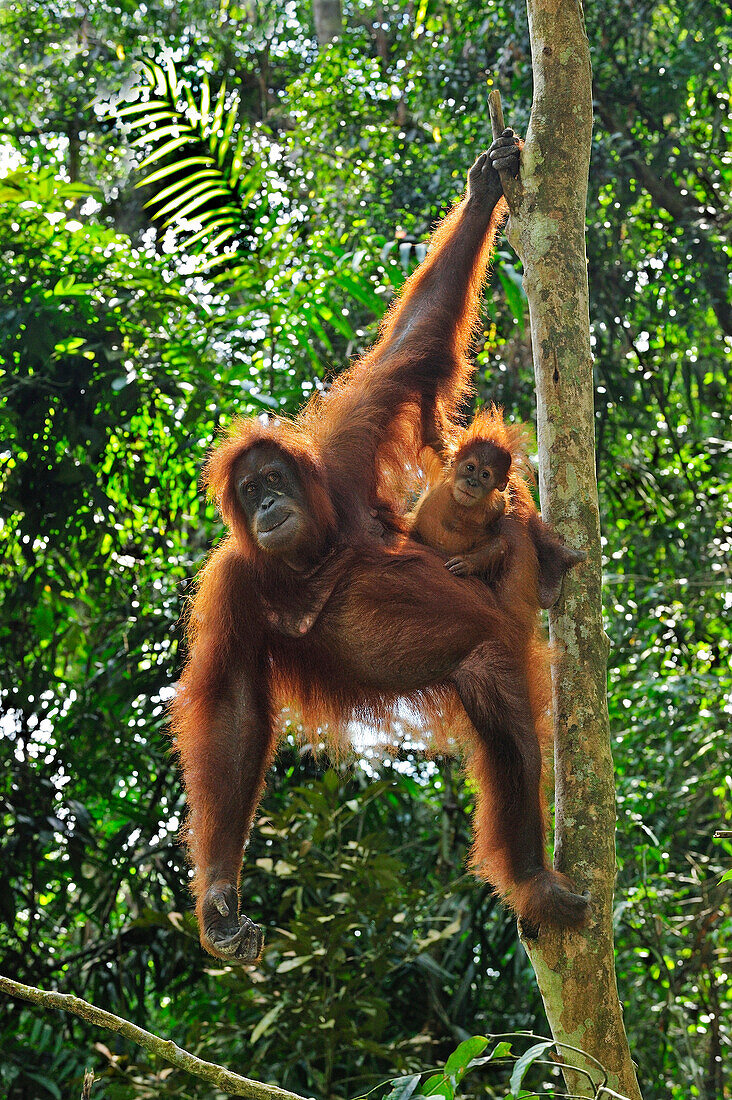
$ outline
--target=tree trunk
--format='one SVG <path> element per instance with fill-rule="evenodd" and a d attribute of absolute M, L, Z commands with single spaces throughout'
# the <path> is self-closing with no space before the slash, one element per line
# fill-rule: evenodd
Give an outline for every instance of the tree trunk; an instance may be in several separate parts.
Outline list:
<path fill-rule="evenodd" d="M 342 21 L 341 0 L 313 0 L 313 11 L 317 41 L 321 49 L 332 41 L 340 37 L 342 32 Z"/>
<path fill-rule="evenodd" d="M 579 0 L 527 0 L 533 65 L 534 97 L 519 181 L 506 188 L 511 208 L 508 238 L 522 259 L 529 307 L 536 384 L 540 490 L 543 514 L 572 546 L 588 550 L 589 559 L 566 577 L 562 599 L 550 613 L 550 636 L 557 655 L 553 672 L 556 790 L 555 865 L 591 896 L 591 919 L 586 930 L 564 933 L 542 932 L 536 941 L 526 941 L 554 1039 L 585 1051 L 607 1068 L 609 1087 L 636 1100 L 641 1096 L 627 1043 L 615 979 L 612 907 L 615 866 L 615 794 L 606 695 L 607 639 L 602 627 L 599 507 L 595 471 L 593 387 L 585 242 L 585 210 L 592 130 L 592 99 L 589 49 Z M 597 1066 L 560 1047 L 564 1059 L 584 1068 L 599 1085 Z M 565 1070 L 569 1092 L 587 1093 L 587 1077 Z"/>

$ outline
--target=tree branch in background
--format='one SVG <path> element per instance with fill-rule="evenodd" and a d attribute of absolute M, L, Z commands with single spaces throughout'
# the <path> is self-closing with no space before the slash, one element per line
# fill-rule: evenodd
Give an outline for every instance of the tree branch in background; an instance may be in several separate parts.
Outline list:
<path fill-rule="evenodd" d="M 0 975 L 0 991 L 47 1009 L 59 1009 L 118 1034 L 163 1059 L 173 1066 L 234 1096 L 246 1097 L 250 1100 L 304 1100 L 299 1095 L 272 1085 L 267 1085 L 234 1073 L 217 1064 L 200 1059 L 172 1042 L 151 1033 L 74 995 L 42 990 L 35 987 L 22 984 Z"/>
<path fill-rule="evenodd" d="M 318 43 L 320 49 L 342 36 L 342 19 L 341 0 L 313 0 L 313 13 Z"/>

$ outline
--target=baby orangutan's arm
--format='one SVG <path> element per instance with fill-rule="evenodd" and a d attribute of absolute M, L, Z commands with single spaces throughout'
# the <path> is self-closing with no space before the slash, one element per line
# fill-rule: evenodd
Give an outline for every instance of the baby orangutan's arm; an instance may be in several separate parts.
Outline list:
<path fill-rule="evenodd" d="M 446 567 L 456 576 L 482 575 L 491 580 L 495 579 L 502 569 L 509 547 L 507 540 L 502 536 L 489 537 L 484 544 L 473 550 L 452 558 L 446 562 Z"/>

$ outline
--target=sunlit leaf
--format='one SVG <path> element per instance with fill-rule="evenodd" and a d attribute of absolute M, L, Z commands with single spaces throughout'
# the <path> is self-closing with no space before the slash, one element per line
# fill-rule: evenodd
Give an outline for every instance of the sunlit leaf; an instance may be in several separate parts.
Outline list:
<path fill-rule="evenodd" d="M 518 1094 L 525 1076 L 532 1064 L 548 1050 L 553 1047 L 552 1041 L 542 1041 L 534 1045 L 524 1052 L 517 1060 L 514 1066 L 511 1074 L 509 1087 L 514 1094 Z"/>

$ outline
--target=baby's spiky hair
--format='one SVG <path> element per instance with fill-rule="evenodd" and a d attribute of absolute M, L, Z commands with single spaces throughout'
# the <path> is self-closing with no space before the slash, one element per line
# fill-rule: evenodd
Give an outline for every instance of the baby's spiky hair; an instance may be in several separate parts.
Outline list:
<path fill-rule="evenodd" d="M 450 444 L 449 453 L 453 462 L 468 453 L 488 444 L 509 455 L 511 459 L 511 470 L 533 484 L 535 479 L 528 453 L 532 445 L 532 436 L 529 428 L 523 423 L 505 423 L 502 407 L 493 403 L 488 407 L 478 412 L 470 424 L 454 436 Z"/>

